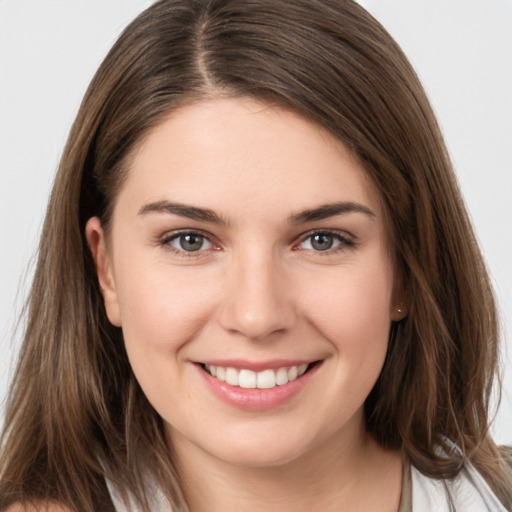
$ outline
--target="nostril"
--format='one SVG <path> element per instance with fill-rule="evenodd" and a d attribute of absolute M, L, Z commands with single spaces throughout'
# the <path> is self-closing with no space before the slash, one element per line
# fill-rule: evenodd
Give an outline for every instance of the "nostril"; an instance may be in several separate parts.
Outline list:
<path fill-rule="evenodd" d="M 284 272 L 279 268 L 280 262 L 276 261 L 273 251 L 269 251 L 269 245 L 253 239 L 252 243 L 243 244 L 243 248 L 234 255 L 226 277 L 223 302 L 219 311 L 219 317 L 223 328 L 231 333 L 238 333 L 249 339 L 260 340 L 272 334 L 282 333 L 292 326 L 295 319 L 291 305 L 295 299 L 283 281 Z"/>
<path fill-rule="evenodd" d="M 281 302 L 277 300 L 270 298 L 266 301 L 263 297 L 257 298 L 246 295 L 238 299 L 234 297 L 232 297 L 221 313 L 221 323 L 224 329 L 232 333 L 238 333 L 251 340 L 260 340 L 269 336 L 274 336 L 277 334 L 282 334 L 291 328 L 295 321 L 295 316 L 291 307 L 284 300 Z"/>

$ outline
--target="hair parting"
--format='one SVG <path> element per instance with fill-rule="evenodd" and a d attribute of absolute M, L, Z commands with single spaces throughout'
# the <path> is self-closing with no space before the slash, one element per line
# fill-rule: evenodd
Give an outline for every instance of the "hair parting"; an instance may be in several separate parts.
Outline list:
<path fill-rule="evenodd" d="M 25 335 L 7 406 L 0 461 L 0 510 L 14 503 L 57 503 L 82 512 L 113 510 L 104 478 L 132 491 L 144 511 L 149 512 L 151 499 L 143 486 L 147 471 L 160 483 L 174 511 L 186 511 L 177 470 L 164 431 L 162 421 L 143 394 L 131 370 L 120 329 L 109 323 L 84 232 L 86 220 L 97 215 L 108 234 L 113 208 L 135 151 L 150 131 L 180 107 L 214 97 L 251 97 L 292 110 L 330 131 L 351 149 L 381 193 L 393 259 L 407 298 L 408 317 L 393 325 L 384 369 L 365 404 L 367 428 L 382 445 L 402 449 L 413 465 L 426 475 L 437 478 L 454 478 L 468 461 L 475 465 L 507 508 L 512 508 L 512 455 L 496 446 L 489 434 L 489 404 L 498 368 L 498 321 L 490 282 L 436 119 L 419 80 L 400 48 L 378 22 L 352 0 L 159 0 L 136 18 L 124 31 L 103 62 L 89 86 L 67 141 L 52 191 L 41 236 L 36 271 L 27 306 Z"/>

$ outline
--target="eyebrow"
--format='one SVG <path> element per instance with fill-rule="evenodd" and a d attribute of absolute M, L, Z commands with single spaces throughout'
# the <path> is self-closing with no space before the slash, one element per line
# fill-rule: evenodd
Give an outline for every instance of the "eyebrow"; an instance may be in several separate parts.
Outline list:
<path fill-rule="evenodd" d="M 150 213 L 167 213 L 199 221 L 204 221 L 216 224 L 227 225 L 227 221 L 215 213 L 213 210 L 186 205 L 178 203 L 174 203 L 166 201 L 157 201 L 143 206 L 138 213 L 140 215 L 144 215 Z"/>
<path fill-rule="evenodd" d="M 308 209 L 293 215 L 290 219 L 293 224 L 299 224 L 313 221 L 322 220 L 335 216 L 350 213 L 362 213 L 372 218 L 376 217 L 375 213 L 369 208 L 361 204 L 353 202 L 336 202 L 338 203 L 325 204 L 312 209 Z"/>
<path fill-rule="evenodd" d="M 199 221 L 203 221 L 221 225 L 229 225 L 228 221 L 224 219 L 212 210 L 178 203 L 174 203 L 166 201 L 159 201 L 143 205 L 137 214 L 141 215 L 145 215 L 149 213 L 167 213 Z M 338 203 L 325 204 L 315 208 L 305 210 L 291 216 L 288 220 L 293 224 L 299 224 L 314 221 L 323 220 L 335 216 L 350 213 L 361 213 L 373 218 L 376 216 L 372 210 L 361 204 L 353 202 L 336 202 Z"/>

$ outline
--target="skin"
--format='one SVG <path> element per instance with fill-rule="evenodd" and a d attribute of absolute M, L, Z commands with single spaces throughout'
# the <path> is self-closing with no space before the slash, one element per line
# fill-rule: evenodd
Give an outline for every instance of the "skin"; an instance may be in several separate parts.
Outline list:
<path fill-rule="evenodd" d="M 126 180 L 117 196 L 108 240 L 97 217 L 89 220 L 86 230 L 110 321 L 123 329 L 127 353 L 134 372 L 146 396 L 164 420 L 169 441 L 174 447 L 184 490 L 191 511 L 280 510 L 398 510 L 402 473 L 401 454 L 385 451 L 364 430 L 363 404 L 380 373 L 384 361 L 391 323 L 406 315 L 389 251 L 380 194 L 349 150 L 323 129 L 291 112 L 247 99 L 210 99 L 177 110 L 145 137 L 134 153 Z M 320 363 L 300 392 L 280 406 L 257 411 L 241 409 L 219 399 L 206 384 L 199 363 L 218 359 L 237 359 L 254 362 L 297 359 Z M 188 218 L 161 208 L 164 202 L 211 210 L 222 223 Z M 321 219 L 307 219 L 299 213 L 342 201 L 358 208 Z M 180 230 L 194 231 L 201 249 L 193 252 L 184 249 Z M 320 250 L 311 234 L 316 233 L 331 248 Z"/>

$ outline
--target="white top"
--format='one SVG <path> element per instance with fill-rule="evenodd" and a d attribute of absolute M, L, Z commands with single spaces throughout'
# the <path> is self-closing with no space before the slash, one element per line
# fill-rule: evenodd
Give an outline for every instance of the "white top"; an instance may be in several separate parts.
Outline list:
<path fill-rule="evenodd" d="M 469 463 L 461 472 L 456 479 L 448 480 L 439 480 L 428 478 L 412 466 L 411 471 L 412 497 L 412 512 L 439 512 L 450 511 L 450 497 L 453 504 L 454 510 L 458 512 L 508 512 L 498 499 L 483 478 Z"/>
<path fill-rule="evenodd" d="M 505 508 L 497 498 L 483 478 L 474 467 L 468 464 L 455 479 L 445 481 L 428 478 L 415 468 L 411 466 L 411 483 L 412 500 L 404 499 L 404 488 L 402 492 L 402 503 L 400 512 L 451 512 L 450 505 L 450 497 L 456 512 L 507 512 Z M 148 494 L 152 497 L 151 510 L 155 512 L 173 512 L 163 493 L 155 482 L 150 482 L 147 487 L 153 491 Z M 130 503 L 126 504 L 121 500 L 118 493 L 110 481 L 106 481 L 116 512 L 140 512 L 141 510 L 134 499 L 130 499 Z"/>
<path fill-rule="evenodd" d="M 159 486 L 154 481 L 150 481 L 147 485 L 149 491 L 148 496 L 151 500 L 151 512 L 172 512 L 172 509 L 167 499 L 164 495 Z M 115 487 L 112 482 L 107 479 L 106 481 L 110 496 L 116 512 L 139 512 L 142 510 L 133 497 L 129 494 L 129 503 L 127 504 L 122 500 L 117 489 Z"/>

